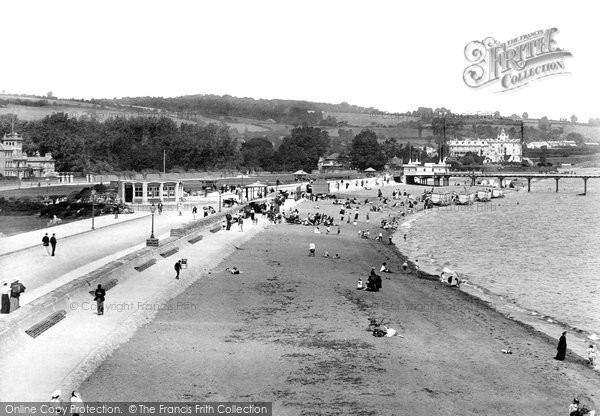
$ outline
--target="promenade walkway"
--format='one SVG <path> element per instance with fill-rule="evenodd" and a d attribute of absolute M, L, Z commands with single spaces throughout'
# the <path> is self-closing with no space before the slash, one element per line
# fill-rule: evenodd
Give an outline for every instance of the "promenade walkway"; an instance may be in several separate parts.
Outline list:
<path fill-rule="evenodd" d="M 249 220 L 244 223 L 244 232 L 238 232 L 237 227 L 215 233 L 205 230 L 203 240 L 179 250 L 177 258 L 187 258 L 189 267 L 182 270 L 181 280 L 175 280 L 173 266 L 176 258 L 169 257 L 158 260 L 156 264 L 142 272 L 130 271 L 135 274 L 107 292 L 106 311 L 104 316 L 97 316 L 92 296 L 71 298 L 66 318 L 36 338 L 24 337 L 21 345 L 9 353 L 0 355 L 0 367 L 4 376 L 0 378 L 0 401 L 47 401 L 53 389 L 62 388 L 64 392 L 76 387 L 82 374 L 87 374 L 89 370 L 95 368 L 111 350 L 127 340 L 133 333 L 136 327 L 152 319 L 155 313 L 170 299 L 183 291 L 206 272 L 217 265 L 240 245 L 262 230 L 267 222 L 261 218 L 258 224 L 253 225 Z M 73 248 L 72 255 L 61 260 L 69 264 L 80 255 L 85 254 L 91 245 L 110 249 L 114 246 L 110 238 L 97 239 L 96 234 L 87 233 L 80 235 L 79 249 Z M 179 307 L 186 308 L 195 307 L 192 301 Z M 112 234 L 121 235 L 120 229 Z M 128 224 L 122 224 L 118 229 Z"/>

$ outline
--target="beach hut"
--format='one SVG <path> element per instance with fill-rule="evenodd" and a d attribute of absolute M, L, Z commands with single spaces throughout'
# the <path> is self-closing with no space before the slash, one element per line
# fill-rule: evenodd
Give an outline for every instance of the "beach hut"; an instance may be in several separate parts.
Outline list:
<path fill-rule="evenodd" d="M 262 183 L 258 181 L 244 186 L 245 192 L 246 200 L 251 200 L 253 199 L 265 197 L 267 193 L 267 184 Z"/>

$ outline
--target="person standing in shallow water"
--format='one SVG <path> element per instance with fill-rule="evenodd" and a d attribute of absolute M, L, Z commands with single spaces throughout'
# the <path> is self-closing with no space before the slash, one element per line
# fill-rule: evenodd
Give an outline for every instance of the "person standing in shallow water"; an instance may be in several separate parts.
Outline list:
<path fill-rule="evenodd" d="M 565 359 L 567 346 L 566 335 L 567 331 L 564 331 L 561 336 L 557 347 L 557 353 L 555 357 L 556 360 L 561 360 L 561 361 Z"/>

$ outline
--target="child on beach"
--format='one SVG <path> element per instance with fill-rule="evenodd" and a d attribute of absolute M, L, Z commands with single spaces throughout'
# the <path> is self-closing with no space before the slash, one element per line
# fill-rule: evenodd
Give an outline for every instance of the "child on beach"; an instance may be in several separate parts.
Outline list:
<path fill-rule="evenodd" d="M 593 368 L 595 366 L 595 362 L 597 357 L 597 350 L 595 345 L 594 344 L 590 344 L 588 348 L 587 347 L 588 359 L 590 364 Z"/>
<path fill-rule="evenodd" d="M 315 253 L 316 247 L 314 243 L 310 243 L 309 246 L 309 256 L 315 257 Z"/>

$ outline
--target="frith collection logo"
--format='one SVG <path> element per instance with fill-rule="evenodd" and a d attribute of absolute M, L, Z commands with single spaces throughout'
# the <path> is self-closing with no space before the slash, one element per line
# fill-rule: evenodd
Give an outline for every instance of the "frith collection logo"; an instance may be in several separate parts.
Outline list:
<path fill-rule="evenodd" d="M 466 85 L 472 88 L 479 88 L 496 83 L 500 84 L 500 93 L 523 87 L 536 80 L 555 75 L 566 74 L 564 59 L 573 55 L 570 52 L 557 47 L 554 35 L 559 31 L 555 27 L 523 35 L 503 43 L 496 41 L 492 36 L 480 41 L 473 41 L 466 45 L 464 53 L 470 64 L 463 73 L 463 78 Z"/>

